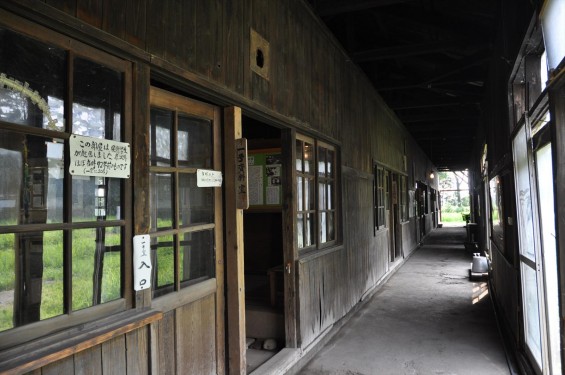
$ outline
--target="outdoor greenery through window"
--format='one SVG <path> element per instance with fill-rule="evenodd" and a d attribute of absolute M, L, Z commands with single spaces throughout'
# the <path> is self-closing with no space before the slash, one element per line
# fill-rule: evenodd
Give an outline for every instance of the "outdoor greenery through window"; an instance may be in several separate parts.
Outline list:
<path fill-rule="evenodd" d="M 336 152 L 333 146 L 307 137 L 297 136 L 296 143 L 296 160 L 297 212 L 297 234 L 298 248 L 302 249 L 319 247 L 335 242 L 337 234 L 336 177 Z"/>
<path fill-rule="evenodd" d="M 439 191 L 441 199 L 441 220 L 444 225 L 464 225 L 466 217 L 470 212 L 470 203 L 468 177 L 468 171 L 443 171 L 439 173 Z"/>
<path fill-rule="evenodd" d="M 122 128 L 125 64 L 101 57 L 82 58 L 62 47 L 45 43 L 6 29 L 0 30 L 0 177 L 0 332 L 122 298 L 125 219 L 124 184 L 122 179 L 102 177 L 70 175 L 67 156 L 70 135 L 75 134 L 100 139 L 123 141 Z M 73 82 L 71 91 L 67 86 L 67 82 Z"/>
<path fill-rule="evenodd" d="M 197 187 L 197 169 L 213 169 L 213 129 L 211 120 L 195 118 L 172 109 L 152 107 L 150 115 L 150 180 L 151 246 L 153 262 L 153 296 L 158 297 L 215 276 L 214 258 L 215 248 L 215 203 L 214 187 Z"/>

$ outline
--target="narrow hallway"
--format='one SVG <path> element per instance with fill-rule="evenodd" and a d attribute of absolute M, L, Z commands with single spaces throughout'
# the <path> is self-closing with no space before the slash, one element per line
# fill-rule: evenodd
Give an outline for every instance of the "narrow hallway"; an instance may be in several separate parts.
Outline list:
<path fill-rule="evenodd" d="M 397 272 L 371 298 L 314 357 L 299 373 L 307 375 L 349 375 L 444 374 L 471 375 L 510 374 L 497 327 L 491 301 L 487 291 L 486 280 L 476 281 L 469 280 L 469 271 L 472 255 L 465 251 L 463 244 L 465 233 L 465 228 L 439 228 L 430 233 L 425 242 Z"/>

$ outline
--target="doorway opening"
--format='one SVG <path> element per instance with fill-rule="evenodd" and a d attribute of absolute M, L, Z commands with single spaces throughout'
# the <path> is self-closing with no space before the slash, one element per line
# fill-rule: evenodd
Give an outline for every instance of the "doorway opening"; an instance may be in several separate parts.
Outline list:
<path fill-rule="evenodd" d="M 284 272 L 282 206 L 283 192 L 282 179 L 283 161 L 282 156 L 281 129 L 271 126 L 249 117 L 243 115 L 242 122 L 243 135 L 248 141 L 249 194 L 250 208 L 244 211 L 244 260 L 247 368 L 248 374 L 273 356 L 285 346 L 284 285 Z"/>

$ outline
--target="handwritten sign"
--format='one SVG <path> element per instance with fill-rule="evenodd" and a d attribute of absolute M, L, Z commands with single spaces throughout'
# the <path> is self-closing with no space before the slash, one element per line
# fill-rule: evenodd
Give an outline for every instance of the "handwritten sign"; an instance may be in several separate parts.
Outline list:
<path fill-rule="evenodd" d="M 246 138 L 241 138 L 236 140 L 235 139 L 236 162 L 236 204 L 238 209 L 249 209 L 248 186 L 247 142 Z"/>
<path fill-rule="evenodd" d="M 152 268 L 150 252 L 150 235 L 137 235 L 133 237 L 134 263 L 134 290 L 138 291 L 150 288 L 151 286 L 151 280 Z"/>
<path fill-rule="evenodd" d="M 221 187 L 223 179 L 222 174 L 220 171 L 197 169 L 197 187 Z"/>
<path fill-rule="evenodd" d="M 70 152 L 70 160 L 69 171 L 71 175 L 112 177 L 119 178 L 129 178 L 130 174 L 130 145 L 126 143 L 109 140 L 76 135 L 72 135 L 69 140 Z"/>

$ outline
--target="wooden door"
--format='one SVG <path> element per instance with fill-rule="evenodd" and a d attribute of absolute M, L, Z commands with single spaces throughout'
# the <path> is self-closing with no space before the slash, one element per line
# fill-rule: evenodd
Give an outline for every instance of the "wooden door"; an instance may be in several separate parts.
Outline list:
<path fill-rule="evenodd" d="M 155 88 L 151 88 L 150 94 L 149 157 L 149 180 L 150 232 L 153 267 L 153 281 L 152 306 L 164 311 L 164 318 L 152 329 L 152 355 L 156 372 L 170 374 L 223 374 L 225 370 L 223 227 L 222 187 L 213 181 L 221 175 L 222 169 L 220 128 L 221 110 L 217 107 Z"/>

